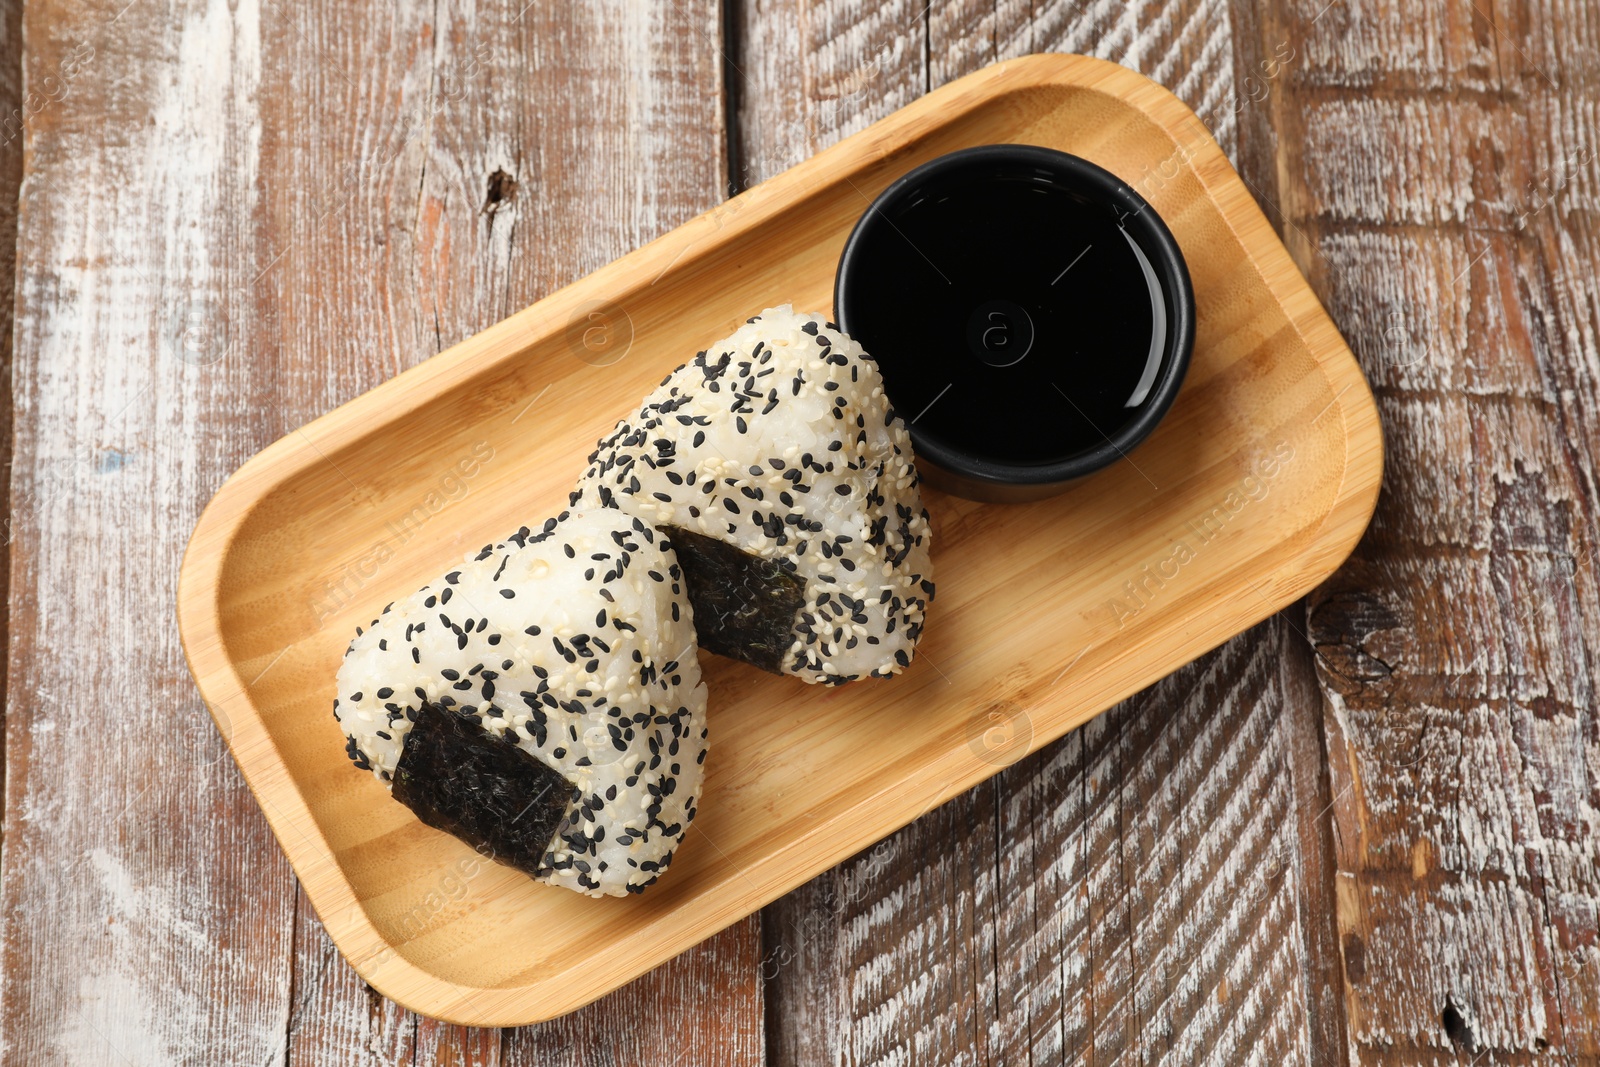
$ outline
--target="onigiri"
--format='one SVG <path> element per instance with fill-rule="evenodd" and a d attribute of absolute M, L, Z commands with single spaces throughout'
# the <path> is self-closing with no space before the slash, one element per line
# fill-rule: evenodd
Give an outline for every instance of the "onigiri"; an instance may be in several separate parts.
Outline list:
<path fill-rule="evenodd" d="M 358 767 L 369 770 L 424 821 L 533 876 L 594 897 L 640 892 L 666 870 L 696 811 L 707 750 L 706 695 L 698 661 L 693 616 L 675 551 L 652 526 L 616 509 L 562 512 L 536 533 L 524 528 L 393 604 L 355 638 L 339 672 L 334 713 L 347 737 L 347 753 Z"/>
<path fill-rule="evenodd" d="M 892 676 L 910 665 L 933 593 L 929 527 L 907 427 L 890 406 L 877 367 L 854 339 L 818 315 L 796 313 L 787 305 L 766 310 L 665 378 L 638 410 L 598 443 L 571 499 L 573 507 L 618 509 L 664 531 L 679 553 L 703 648 L 814 683 L 838 684 L 866 676 Z"/>

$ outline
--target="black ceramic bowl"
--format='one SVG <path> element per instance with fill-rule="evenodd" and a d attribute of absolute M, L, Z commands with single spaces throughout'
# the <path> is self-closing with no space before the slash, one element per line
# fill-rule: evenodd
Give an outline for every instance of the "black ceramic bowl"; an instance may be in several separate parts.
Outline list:
<path fill-rule="evenodd" d="M 1147 202 L 1112 173 L 1073 155 L 1032 145 L 990 145 L 953 152 L 914 169 L 889 186 L 857 223 L 840 259 L 835 288 L 836 321 L 879 363 L 894 409 L 909 422 L 920 470 L 930 484 L 979 500 L 1016 501 L 1050 495 L 1072 480 L 1117 462 L 1148 435 L 1173 403 L 1189 364 L 1194 334 L 1194 296 L 1184 258 L 1168 229 Z"/>

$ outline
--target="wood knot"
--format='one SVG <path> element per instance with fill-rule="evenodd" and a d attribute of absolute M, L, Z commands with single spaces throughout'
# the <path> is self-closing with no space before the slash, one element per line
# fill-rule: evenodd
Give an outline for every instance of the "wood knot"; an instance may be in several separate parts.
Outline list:
<path fill-rule="evenodd" d="M 514 198 L 518 187 L 515 177 L 500 167 L 488 177 L 485 203 L 479 213 L 493 215 Z"/>
<path fill-rule="evenodd" d="M 1396 666 L 1391 660 L 1395 633 L 1402 623 L 1391 607 L 1374 595 L 1358 575 L 1352 575 L 1352 584 L 1342 589 L 1331 589 L 1310 604 L 1307 616 L 1308 635 L 1316 653 L 1319 672 L 1333 689 L 1347 695 L 1368 685 L 1387 683 Z"/>
<path fill-rule="evenodd" d="M 1441 1016 L 1441 1025 L 1451 1042 L 1469 1052 L 1475 1052 L 1477 1048 L 1477 1039 L 1466 1019 L 1453 1003 L 1453 999 L 1447 997 Z"/>

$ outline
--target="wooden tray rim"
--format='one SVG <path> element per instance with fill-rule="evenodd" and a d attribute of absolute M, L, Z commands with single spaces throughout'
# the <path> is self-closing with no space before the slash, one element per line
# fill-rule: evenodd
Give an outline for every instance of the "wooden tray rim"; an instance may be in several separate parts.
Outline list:
<path fill-rule="evenodd" d="M 391 999 L 419 1013 L 470 1026 L 524 1025 L 567 1013 L 600 994 L 536 1003 L 541 984 L 485 989 L 445 979 L 406 959 L 379 933 L 344 876 L 223 643 L 218 589 L 236 537 L 260 502 L 333 452 L 369 434 L 375 425 L 407 418 L 434 396 L 518 357 L 532 339 L 563 328 L 578 309 L 654 264 L 673 261 L 693 246 L 704 252 L 733 240 L 802 199 L 814 172 L 850 172 L 856 162 L 879 158 L 995 98 L 1031 87 L 1062 85 L 1102 92 L 1138 109 L 1168 134 L 1236 237 L 1335 394 L 1333 405 L 1343 419 L 1347 447 L 1341 484 L 1303 552 L 1280 563 L 1275 573 L 1292 572 L 1288 583 L 1271 585 L 1274 600 L 1264 601 L 1258 622 L 1315 587 L 1349 555 L 1376 506 L 1383 460 L 1376 404 L 1356 360 L 1244 184 L 1197 116 L 1170 91 L 1129 68 L 1092 57 L 1049 53 L 1000 62 L 950 83 L 770 180 L 713 209 L 293 431 L 256 454 L 227 479 L 204 510 L 186 549 L 179 577 L 177 611 L 181 640 L 198 688 L 209 706 L 225 707 L 230 728 L 222 731 L 247 783 L 335 944 L 365 981 Z M 944 799 L 957 795 L 987 775 L 982 770 L 952 779 Z M 1148 683 L 1142 683 L 1085 712 L 1072 729 Z M 1029 752 L 1057 739 L 1053 734 L 1033 737 Z M 721 923 L 680 947 L 679 952 L 726 925 Z M 1325 538 L 1329 525 L 1343 536 Z M 1369 443 L 1351 451 L 1352 440 Z"/>

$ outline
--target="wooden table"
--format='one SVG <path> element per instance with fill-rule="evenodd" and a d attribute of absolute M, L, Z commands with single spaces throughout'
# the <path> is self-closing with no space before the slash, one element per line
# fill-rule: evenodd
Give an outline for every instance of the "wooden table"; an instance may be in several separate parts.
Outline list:
<path fill-rule="evenodd" d="M 1435 5 L 1309 0 L 1000 1 L 714 0 L 404 4 L 4 0 L 0 47 L 0 203 L 0 283 L 16 292 L 4 339 L 12 382 L 7 695 L 3 880 L 5 1062 L 21 1064 L 1004 1064 L 1073 1062 L 1600 1064 L 1600 601 L 1595 564 L 1600 426 L 1600 16 L 1586 0 Z M 990 62 L 1035 51 L 1092 52 L 1170 85 L 1215 131 L 1363 362 L 1386 420 L 1387 484 L 1373 527 L 1352 561 L 1317 594 L 668 965 L 572 1017 L 516 1031 L 473 1031 L 416 1018 L 366 989 L 326 939 L 193 690 L 176 637 L 172 604 L 180 552 L 202 506 L 236 465 L 280 435 L 948 80 Z"/>

